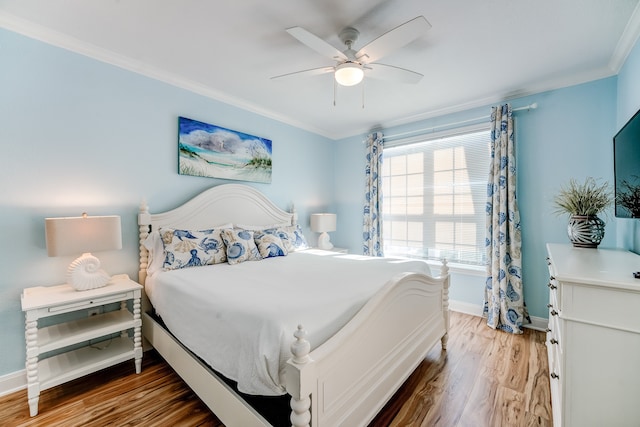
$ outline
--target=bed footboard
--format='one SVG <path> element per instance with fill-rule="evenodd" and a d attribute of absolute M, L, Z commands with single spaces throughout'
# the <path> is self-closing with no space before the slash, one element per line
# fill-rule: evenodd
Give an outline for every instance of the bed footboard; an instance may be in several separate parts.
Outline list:
<path fill-rule="evenodd" d="M 448 307 L 448 290 L 449 282 L 448 269 L 444 261 L 440 277 L 434 279 L 420 274 L 409 273 L 401 274 L 388 283 L 348 324 L 329 340 L 309 354 L 304 331 L 299 327 L 292 350 L 294 356 L 287 364 L 287 390 L 292 397 L 292 425 L 296 427 L 311 426 L 316 427 L 345 425 L 352 426 L 367 425 L 406 380 L 430 350 L 441 340 L 444 351 L 449 324 Z"/>

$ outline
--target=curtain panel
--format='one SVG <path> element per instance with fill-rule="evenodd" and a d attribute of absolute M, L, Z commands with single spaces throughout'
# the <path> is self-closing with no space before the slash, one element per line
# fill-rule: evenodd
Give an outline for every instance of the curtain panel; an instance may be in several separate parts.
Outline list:
<path fill-rule="evenodd" d="M 521 240 L 521 230 L 520 217 L 516 197 L 516 173 L 514 127 L 512 109 L 509 103 L 501 106 L 492 108 L 491 117 L 491 162 L 487 186 L 486 223 L 486 239 L 487 273 L 485 286 L 483 311 L 489 327 L 517 334 L 522 333 L 522 326 L 524 322 L 531 323 L 524 301 L 522 273 Z"/>
<path fill-rule="evenodd" d="M 377 256 L 383 256 L 382 227 L 382 180 L 381 171 L 383 148 L 383 134 L 380 132 L 375 132 L 368 135 L 366 141 L 365 195 L 363 227 L 363 251 L 364 255 Z"/>

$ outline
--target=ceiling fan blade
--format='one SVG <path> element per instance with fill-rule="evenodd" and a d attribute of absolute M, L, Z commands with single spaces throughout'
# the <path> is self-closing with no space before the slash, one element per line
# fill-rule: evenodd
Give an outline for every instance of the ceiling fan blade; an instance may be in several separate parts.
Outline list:
<path fill-rule="evenodd" d="M 412 84 L 416 84 L 422 79 L 423 75 L 419 73 L 405 69 L 389 65 L 377 63 L 366 65 L 364 68 L 366 76 L 371 78 L 402 83 Z"/>
<path fill-rule="evenodd" d="M 304 44 L 322 55 L 335 60 L 348 60 L 345 54 L 330 44 L 306 30 L 300 27 L 293 27 L 285 30 L 291 35 Z"/>
<path fill-rule="evenodd" d="M 361 48 L 356 54 L 356 58 L 366 63 L 373 62 L 416 39 L 422 35 L 431 28 L 431 24 L 422 15 L 415 18 L 385 33 Z"/>
<path fill-rule="evenodd" d="M 318 68 L 304 70 L 285 74 L 271 77 L 271 80 L 290 77 L 305 76 L 312 76 L 330 73 L 332 73 L 335 71 L 335 67 L 331 66 L 322 67 Z"/>

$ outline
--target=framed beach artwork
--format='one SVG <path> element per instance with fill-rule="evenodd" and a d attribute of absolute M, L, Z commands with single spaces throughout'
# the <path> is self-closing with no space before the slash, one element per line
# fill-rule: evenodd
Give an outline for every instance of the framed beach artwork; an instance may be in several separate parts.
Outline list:
<path fill-rule="evenodd" d="M 178 138 L 179 158 L 179 174 L 206 177 L 266 183 L 270 183 L 272 174 L 272 141 L 267 139 L 182 117 L 179 117 L 179 134 Z"/>

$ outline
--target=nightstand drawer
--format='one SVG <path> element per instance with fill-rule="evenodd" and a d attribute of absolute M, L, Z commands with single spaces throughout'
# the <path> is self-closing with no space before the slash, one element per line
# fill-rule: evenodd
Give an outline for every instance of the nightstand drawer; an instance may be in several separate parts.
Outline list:
<path fill-rule="evenodd" d="M 121 294 L 116 294 L 100 298 L 95 298 L 88 300 L 80 301 L 73 303 L 53 306 L 47 308 L 47 312 L 58 314 L 71 311 L 75 311 L 86 308 L 90 308 L 101 305 L 118 302 L 127 299 L 133 298 L 133 293 L 123 293 Z"/>

